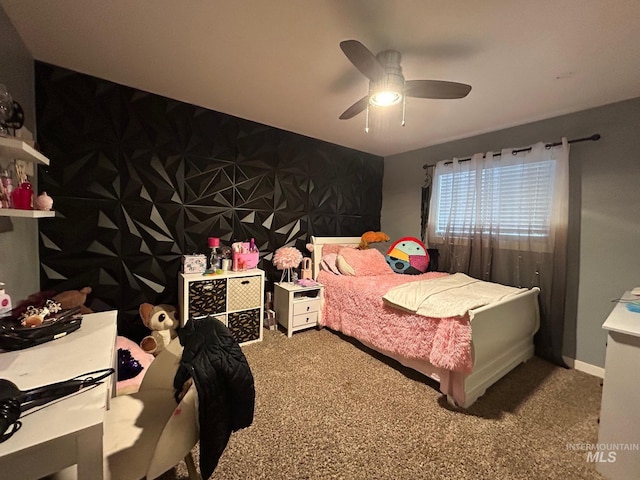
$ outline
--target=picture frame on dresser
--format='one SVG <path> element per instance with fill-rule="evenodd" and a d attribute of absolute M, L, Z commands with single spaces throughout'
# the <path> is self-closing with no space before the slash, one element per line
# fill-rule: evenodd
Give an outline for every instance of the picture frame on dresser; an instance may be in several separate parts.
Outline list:
<path fill-rule="evenodd" d="M 256 268 L 242 271 L 230 271 L 213 275 L 207 275 L 199 273 L 191 274 L 179 273 L 179 306 L 181 326 L 191 319 L 210 316 L 217 319 L 227 326 L 240 346 L 262 341 L 263 337 L 264 295 L 264 285 L 265 275 L 263 270 Z"/>

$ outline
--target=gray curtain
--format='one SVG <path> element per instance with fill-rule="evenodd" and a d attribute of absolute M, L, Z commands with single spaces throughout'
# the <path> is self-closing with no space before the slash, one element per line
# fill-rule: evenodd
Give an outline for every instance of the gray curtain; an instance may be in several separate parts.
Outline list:
<path fill-rule="evenodd" d="M 476 155 L 469 161 L 440 162 L 435 169 L 425 238 L 428 246 L 438 248 L 440 271 L 461 272 L 479 279 L 519 287 L 540 287 L 539 299 L 541 324 L 535 339 L 536 354 L 559 365 L 565 366 L 562 357 L 566 280 L 568 206 L 568 142 L 563 138 L 563 145 L 547 149 L 542 142 L 525 150 L 505 149 L 497 156 L 491 152 Z M 517 205 L 517 191 L 542 187 L 542 197 L 549 200 L 546 236 L 539 233 L 542 221 L 536 205 Z M 500 177 L 487 181 L 491 168 L 508 164 L 516 172 L 522 171 L 522 178 L 517 178 L 514 189 L 515 174 L 509 176 L 508 182 Z M 442 198 L 442 189 L 438 187 L 440 179 L 463 179 L 465 184 L 443 190 L 451 194 L 451 198 Z M 525 230 L 514 234 L 510 217 L 499 212 L 514 211 Z M 553 169 L 553 175 L 548 179 L 527 166 L 546 162 L 548 173 Z M 488 196 L 493 200 L 486 205 L 486 188 L 494 188 L 495 192 Z M 448 213 L 438 220 L 437 211 Z M 531 220 L 529 230 L 525 229 L 528 216 Z M 511 189 L 511 196 L 499 193 Z M 445 225 L 441 218 L 448 218 L 450 223 Z"/>

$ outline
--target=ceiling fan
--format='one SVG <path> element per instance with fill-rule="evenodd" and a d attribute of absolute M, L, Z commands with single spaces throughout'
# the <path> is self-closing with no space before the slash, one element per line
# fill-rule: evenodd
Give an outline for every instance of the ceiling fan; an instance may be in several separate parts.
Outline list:
<path fill-rule="evenodd" d="M 455 99 L 464 97 L 471 91 L 471 86 L 461 83 L 433 80 L 405 80 L 400 63 L 401 59 L 401 53 L 395 50 L 385 50 L 375 55 L 361 43 L 356 40 L 345 40 L 340 43 L 340 47 L 346 56 L 357 69 L 369 79 L 369 93 L 349 107 L 340 115 L 339 119 L 344 120 L 351 118 L 366 110 L 368 115 L 368 106 L 387 106 L 406 101 L 406 97 L 441 99 Z M 404 108 L 402 126 L 404 124 Z"/>

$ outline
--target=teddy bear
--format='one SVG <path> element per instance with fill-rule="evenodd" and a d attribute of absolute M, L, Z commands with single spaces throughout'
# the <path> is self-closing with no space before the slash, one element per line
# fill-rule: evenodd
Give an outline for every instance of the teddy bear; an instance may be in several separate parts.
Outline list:
<path fill-rule="evenodd" d="M 79 290 L 70 290 L 61 292 L 53 296 L 52 298 L 55 302 L 59 303 L 62 309 L 68 309 L 78 307 L 80 308 L 80 313 L 85 314 L 93 313 L 93 311 L 85 305 L 88 296 L 92 291 L 91 287 L 87 286 Z"/>
<path fill-rule="evenodd" d="M 177 329 L 179 326 L 179 321 L 177 318 L 177 310 L 173 305 L 161 304 L 155 306 L 148 303 L 142 303 L 139 308 L 139 314 L 145 326 L 151 330 L 151 334 L 143 338 L 139 345 L 146 352 L 157 356 L 177 335 Z"/>
<path fill-rule="evenodd" d="M 391 239 L 388 235 L 383 232 L 366 231 L 361 237 L 361 240 L 358 249 L 363 250 L 368 249 L 370 243 L 387 242 Z"/>

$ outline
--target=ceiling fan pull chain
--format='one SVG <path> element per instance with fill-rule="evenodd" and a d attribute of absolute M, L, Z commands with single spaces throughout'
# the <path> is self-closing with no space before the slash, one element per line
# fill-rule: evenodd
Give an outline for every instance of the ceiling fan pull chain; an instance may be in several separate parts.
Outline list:
<path fill-rule="evenodd" d="M 403 95 L 403 102 L 402 119 L 401 126 L 405 127 L 405 122 L 406 104 L 406 95 Z"/>
<path fill-rule="evenodd" d="M 369 131 L 369 105 L 367 104 L 366 112 L 365 129 L 365 133 L 368 133 Z"/>

